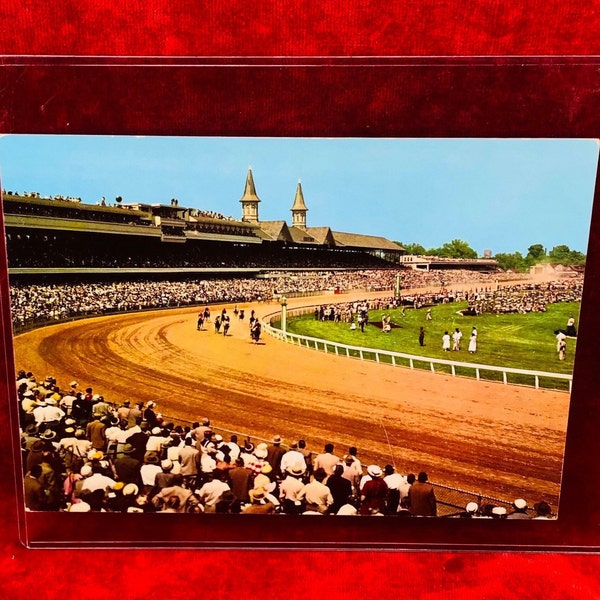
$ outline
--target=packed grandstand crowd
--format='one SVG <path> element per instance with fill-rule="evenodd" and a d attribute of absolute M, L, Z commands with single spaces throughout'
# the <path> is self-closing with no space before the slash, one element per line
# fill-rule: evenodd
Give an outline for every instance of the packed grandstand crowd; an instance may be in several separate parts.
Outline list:
<path fill-rule="evenodd" d="M 547 305 L 560 302 L 580 302 L 583 289 L 583 274 L 571 279 L 562 281 L 554 281 L 537 284 L 519 284 L 500 287 L 496 290 L 475 295 L 465 299 L 469 301 L 469 309 L 476 314 L 489 312 L 495 314 L 518 313 L 523 314 L 531 312 L 545 312 Z"/>
<path fill-rule="evenodd" d="M 330 442 L 320 452 L 301 438 L 285 444 L 278 434 L 268 441 L 234 434 L 225 439 L 206 417 L 185 426 L 166 421 L 155 402 L 126 401 L 118 407 L 89 387 L 82 390 L 76 381 L 60 388 L 52 375 L 39 382 L 31 372 L 20 371 L 16 377 L 21 429 L 25 504 L 28 511 L 269 514 L 333 515 L 386 515 L 402 517 L 433 517 L 439 515 L 436 493 L 425 472 L 401 474 L 391 464 L 362 466 L 357 447 L 348 447 L 341 456 Z M 552 519 L 552 508 L 544 501 L 529 507 L 524 499 L 516 499 L 511 508 L 480 502 L 472 502 L 445 512 L 444 516 L 462 518 Z"/>
<path fill-rule="evenodd" d="M 189 241 L 183 244 L 170 244 L 166 247 L 158 238 L 135 242 L 123 236 L 114 236 L 108 244 L 104 235 L 87 232 L 84 237 L 76 235 L 41 233 L 31 234 L 7 232 L 7 251 L 10 268 L 78 268 L 82 269 L 97 268 L 250 268 L 381 268 L 391 266 L 387 261 L 368 253 L 338 250 L 264 247 L 260 244 L 233 245 L 229 243 Z M 184 230 L 175 227 L 162 229 L 172 235 L 185 236 Z M 241 228 L 235 235 L 247 235 L 251 231 Z M 202 232 L 211 233 L 211 227 L 202 227 Z M 189 229 L 200 228 L 199 224 L 189 224 Z"/>
<path fill-rule="evenodd" d="M 18 329 L 29 324 L 126 311 L 228 302 L 243 302 L 272 299 L 284 295 L 289 296 L 327 291 L 378 291 L 393 290 L 399 270 L 393 269 L 365 269 L 348 271 L 321 271 L 277 272 L 267 273 L 264 278 L 249 278 L 162 280 L 119 281 L 35 284 L 11 280 L 10 292 L 13 326 Z M 442 273 L 433 271 L 426 272 L 406 270 L 401 272 L 402 288 L 432 287 L 445 286 L 441 292 L 419 295 L 419 301 L 425 303 L 459 293 L 445 288 L 453 283 L 463 283 L 467 281 L 484 285 L 488 293 L 500 275 L 460 270 Z"/>

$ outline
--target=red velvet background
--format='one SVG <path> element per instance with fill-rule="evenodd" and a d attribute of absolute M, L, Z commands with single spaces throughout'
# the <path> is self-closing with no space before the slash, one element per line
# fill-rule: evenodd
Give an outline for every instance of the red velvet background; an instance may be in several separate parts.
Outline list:
<path fill-rule="evenodd" d="M 466 129 L 482 135 L 547 135 L 553 122 L 558 125 L 554 135 L 587 135 L 597 122 L 597 70 L 578 59 L 520 79 L 518 61 L 511 60 L 501 74 L 467 69 L 463 77 L 431 60 L 414 60 L 414 75 L 406 74 L 380 92 L 376 84 L 386 78 L 387 61 L 367 73 L 345 69 L 338 75 L 315 76 L 310 67 L 290 72 L 271 66 L 243 70 L 230 69 L 227 86 L 210 86 L 213 73 L 200 69 L 192 76 L 185 67 L 157 80 L 126 66 L 90 76 L 89 60 L 65 60 L 51 71 L 23 66 L 40 62 L 39 55 L 84 56 L 330 56 L 592 56 L 600 53 L 600 9 L 592 3 L 552 0 L 523 3 L 435 1 L 390 4 L 365 0 L 346 5 L 329 0 L 286 3 L 271 0 L 254 3 L 228 0 L 201 7 L 199 2 L 134 1 L 121 4 L 99 0 L 87 2 L 6 1 L 0 8 L 1 52 L 5 57 L 0 65 L 0 124 L 3 132 L 34 131 L 148 133 L 183 132 L 222 133 L 222 123 L 231 119 L 231 134 L 397 135 L 396 116 L 415 110 L 415 125 L 402 121 L 402 135 L 458 134 Z M 100 597 L 149 598 L 175 594 L 254 598 L 287 595 L 303 597 L 357 597 L 367 593 L 397 597 L 409 593 L 417 597 L 506 598 L 600 597 L 600 559 L 594 555 L 546 553 L 318 551 L 288 550 L 26 550 L 19 544 L 10 461 L 5 458 L 11 436 L 6 419 L 0 423 L 2 530 L 0 545 L 0 589 L 9 598 Z M 173 98 L 168 106 L 178 114 L 165 124 L 158 104 L 152 102 L 153 92 L 163 99 L 183 81 L 199 86 L 192 103 Z M 364 82 L 364 94 L 355 102 L 367 103 L 368 119 L 357 115 L 358 107 L 335 112 L 335 104 L 348 108 L 355 101 L 344 91 L 356 86 L 356 76 Z M 219 88 L 222 98 L 211 97 L 201 125 L 193 123 L 197 104 L 205 100 L 202 90 Z M 548 91 L 570 98 L 567 110 L 544 99 Z M 334 122 L 310 121 L 321 103 Z M 98 123 L 97 114 L 109 98 L 116 108 Z M 464 106 L 468 98 L 483 111 L 468 110 L 458 115 L 451 107 Z M 544 116 L 530 123 L 531 103 L 538 102 Z M 428 106 L 410 102 L 424 94 L 421 86 L 430 87 Z M 33 88 L 45 90 L 43 101 L 26 93 Z M 528 94 L 526 103 L 511 95 L 510 88 Z M 38 55 L 35 59 L 14 59 L 5 55 Z M 4 360 L 7 378 L 12 376 L 10 361 Z M 78 91 L 80 103 L 73 105 L 73 89 Z M 243 121 L 235 111 L 245 108 Z M 487 96 L 489 88 L 503 93 Z M 432 62 L 433 68 L 418 66 Z"/>

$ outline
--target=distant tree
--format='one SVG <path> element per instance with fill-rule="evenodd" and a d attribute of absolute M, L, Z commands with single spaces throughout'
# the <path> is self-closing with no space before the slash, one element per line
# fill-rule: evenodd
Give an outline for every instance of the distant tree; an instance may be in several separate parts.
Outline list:
<path fill-rule="evenodd" d="M 121 196 L 117 196 L 116 199 L 115 198 L 117 204 L 120 205 L 122 202 L 122 198 Z"/>
<path fill-rule="evenodd" d="M 422 245 L 417 243 L 413 243 L 405 244 L 401 242 L 396 242 L 406 250 L 407 254 L 416 255 L 424 255 L 426 251 Z"/>
<path fill-rule="evenodd" d="M 580 265 L 585 264 L 585 255 L 582 253 L 577 251 L 573 251 L 566 245 L 557 245 L 548 254 L 549 261 L 556 264 L 569 265 Z"/>
<path fill-rule="evenodd" d="M 478 257 L 476 251 L 471 248 L 467 242 L 459 239 L 455 239 L 450 242 L 445 243 L 438 251 L 440 257 L 453 258 L 463 258 L 474 259 Z"/>
<path fill-rule="evenodd" d="M 494 256 L 495 260 L 497 261 L 500 268 L 504 270 L 511 270 L 519 272 L 527 272 L 528 266 L 524 258 L 520 252 L 515 252 L 513 253 L 499 253 Z"/>
<path fill-rule="evenodd" d="M 546 257 L 546 250 L 542 244 L 534 244 L 528 248 L 528 253 L 526 259 L 532 264 L 540 262 Z"/>

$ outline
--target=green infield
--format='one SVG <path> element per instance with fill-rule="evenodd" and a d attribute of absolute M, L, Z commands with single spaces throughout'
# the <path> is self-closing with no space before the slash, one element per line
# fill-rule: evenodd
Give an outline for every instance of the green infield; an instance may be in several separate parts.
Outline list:
<path fill-rule="evenodd" d="M 519 314 L 464 316 L 458 312 L 467 307 L 466 303 L 449 303 L 433 306 L 431 310 L 432 320 L 426 320 L 426 309 L 406 309 L 404 317 L 399 309 L 369 311 L 369 323 L 362 333 L 359 328 L 351 331 L 349 323 L 316 320 L 313 313 L 298 317 L 288 318 L 287 330 L 291 333 L 328 340 L 348 345 L 398 352 L 412 355 L 470 363 L 564 374 L 572 374 L 576 342 L 574 338 L 567 338 L 566 358 L 562 362 L 558 357 L 555 330 L 565 329 L 570 314 L 577 319 L 579 312 L 579 303 L 549 304 L 546 312 Z M 444 351 L 442 347 L 442 337 L 446 331 L 451 335 L 458 327 L 462 332 L 461 349 L 457 351 Z M 473 325 L 477 328 L 477 350 L 473 354 L 468 352 L 469 340 Z M 556 380 L 552 382 L 539 381 L 541 386 L 568 389 L 568 383 Z M 381 325 L 384 316 L 391 317 L 392 330 L 385 334 Z M 482 373 L 480 377 L 487 379 L 502 379 L 502 374 L 493 372 Z M 475 370 L 457 367 L 455 373 L 472 377 Z M 513 374 L 509 379 L 514 383 L 533 383 Z M 425 329 L 424 346 L 419 345 L 420 326 Z M 436 371 L 450 372 L 451 366 L 435 365 Z M 428 363 L 420 364 L 415 360 L 414 367 L 430 368 Z M 408 361 L 396 360 L 396 364 L 408 364 Z M 382 362 L 392 360 L 381 357 Z"/>

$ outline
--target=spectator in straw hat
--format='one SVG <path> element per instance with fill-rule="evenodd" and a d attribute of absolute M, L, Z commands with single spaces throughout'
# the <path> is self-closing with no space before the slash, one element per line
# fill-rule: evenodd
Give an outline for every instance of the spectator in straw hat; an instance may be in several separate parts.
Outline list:
<path fill-rule="evenodd" d="M 144 463 L 140 469 L 140 474 L 142 481 L 144 494 L 150 493 L 154 487 L 157 474 L 162 472 L 160 464 L 160 458 L 158 454 L 154 452 L 147 452 L 144 458 Z"/>
<path fill-rule="evenodd" d="M 266 459 L 268 454 L 268 448 L 266 443 L 259 443 L 256 447 L 254 451 L 254 456 L 253 460 L 249 463 L 248 468 L 250 468 L 255 476 L 261 473 L 264 465 L 268 463 Z"/>
<path fill-rule="evenodd" d="M 160 489 L 174 485 L 174 481 L 177 479 L 175 474 L 173 472 L 173 462 L 168 458 L 162 460 L 160 464 L 161 468 L 161 472 L 157 473 L 155 479 L 155 487 L 160 490 Z"/>
<path fill-rule="evenodd" d="M 491 512 L 493 520 L 494 519 L 506 519 L 507 517 L 507 511 L 505 507 L 498 506 L 494 506 Z"/>
<path fill-rule="evenodd" d="M 513 501 L 513 509 L 511 513 L 507 515 L 506 519 L 527 519 L 525 520 L 531 519 L 531 516 L 527 514 L 527 501 L 521 498 L 518 498 Z"/>
<path fill-rule="evenodd" d="M 255 459 L 254 453 L 255 447 L 253 443 L 252 444 L 248 438 L 244 444 L 244 445 L 241 449 L 240 453 L 240 457 L 244 462 L 244 466 L 250 469 Z"/>
<path fill-rule="evenodd" d="M 281 474 L 285 477 L 286 474 L 289 468 L 294 466 L 298 464 L 303 464 L 306 469 L 306 465 L 304 457 L 302 453 L 298 451 L 298 442 L 293 440 L 290 444 L 289 450 L 283 455 L 281 460 L 280 467 Z"/>
<path fill-rule="evenodd" d="M 281 474 L 280 467 L 283 455 L 287 452 L 281 446 L 283 441 L 280 435 L 275 435 L 272 439 L 272 444 L 268 447 L 266 460 L 271 466 L 276 476 L 278 476 Z"/>
<path fill-rule="evenodd" d="M 279 496 L 284 512 L 288 514 L 298 514 L 301 510 L 301 501 L 299 497 L 300 492 L 304 486 L 302 479 L 306 471 L 303 456 L 301 461 L 286 469 L 286 476 L 280 484 L 279 492 Z"/>
<path fill-rule="evenodd" d="M 344 470 L 343 475 L 351 484 L 354 494 L 359 495 L 360 489 L 361 474 L 356 469 L 353 457 L 350 455 L 345 455 L 342 463 Z"/>
<path fill-rule="evenodd" d="M 92 461 L 91 468 L 92 474 L 88 477 L 86 477 L 81 487 L 81 493 L 90 492 L 97 490 L 107 491 L 115 485 L 115 480 L 103 474 L 103 469 L 97 461 Z"/>
<path fill-rule="evenodd" d="M 386 507 L 386 500 L 388 493 L 388 487 L 383 478 L 383 473 L 380 467 L 376 465 L 371 465 L 367 468 L 367 472 L 371 479 L 367 481 L 363 485 L 360 498 L 361 502 L 360 511 L 360 515 L 366 515 L 384 512 Z"/>
<path fill-rule="evenodd" d="M 469 519 L 478 517 L 479 506 L 477 502 L 471 501 L 465 505 L 465 510 L 453 516 L 460 518 Z"/>
<path fill-rule="evenodd" d="M 271 514 L 275 512 L 275 505 L 266 499 L 267 493 L 264 488 L 253 488 L 249 493 L 251 503 L 246 506 L 242 509 L 241 514 Z"/>
<path fill-rule="evenodd" d="M 113 465 L 119 480 L 125 484 L 132 483 L 139 485 L 141 485 L 140 469 L 143 463 L 133 456 L 133 447 L 129 444 L 124 444 L 117 453 L 113 461 Z"/>

